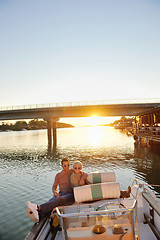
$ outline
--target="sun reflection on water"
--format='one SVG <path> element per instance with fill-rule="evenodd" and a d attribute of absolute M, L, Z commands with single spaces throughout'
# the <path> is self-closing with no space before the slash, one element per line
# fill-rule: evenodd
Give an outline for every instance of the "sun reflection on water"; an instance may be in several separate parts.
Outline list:
<path fill-rule="evenodd" d="M 101 127 L 96 126 L 88 128 L 87 134 L 89 143 L 92 145 L 99 145 L 102 140 L 103 137 L 102 132 L 100 129 L 100 128 Z"/>
<path fill-rule="evenodd" d="M 63 157 L 69 157 L 72 166 L 73 160 L 78 160 L 82 161 L 84 171 L 88 172 L 99 171 L 115 171 L 116 175 L 116 179 L 121 185 L 121 189 L 125 189 L 132 180 L 135 177 L 145 182 L 153 184 L 158 184 L 160 165 L 160 155 L 152 153 L 149 149 L 141 148 L 134 146 L 134 142 L 133 137 L 129 137 L 121 131 L 107 126 L 94 126 L 90 127 L 82 127 L 61 129 L 57 129 L 57 145 L 56 152 L 48 152 L 47 139 L 47 130 L 18 132 L 8 132 L 0 134 L 0 178 L 1 200 L 0 211 L 2 216 L 0 220 L 0 225 L 3 230 L 3 234 L 4 238 L 2 238 L 0 232 L 0 239 L 16 239 L 17 240 L 24 239 L 26 235 L 31 227 L 32 223 L 27 217 L 25 212 L 26 204 L 28 200 L 34 201 L 40 204 L 49 199 L 51 195 L 51 189 L 56 173 L 61 170 L 60 161 Z M 159 193 L 159 187 L 155 190 Z M 39 188 L 39 192 L 34 190 Z M 9 221 L 6 216 L 10 216 Z M 15 216 L 17 220 L 15 226 Z"/>
<path fill-rule="evenodd" d="M 107 127 L 107 129 L 104 125 L 104 127 L 100 126 L 91 126 L 93 127 L 88 127 L 87 130 L 85 142 L 89 144 L 88 145 L 96 146 L 103 145 L 103 146 L 105 145 L 109 147 L 110 146 L 114 146 L 116 144 L 121 145 L 122 143 L 123 142 L 119 141 L 119 138 L 116 139 L 116 136 L 121 135 L 122 138 L 123 136 L 123 135 L 120 131 L 119 133 L 117 132 L 115 133 L 114 129 L 110 127 Z"/>

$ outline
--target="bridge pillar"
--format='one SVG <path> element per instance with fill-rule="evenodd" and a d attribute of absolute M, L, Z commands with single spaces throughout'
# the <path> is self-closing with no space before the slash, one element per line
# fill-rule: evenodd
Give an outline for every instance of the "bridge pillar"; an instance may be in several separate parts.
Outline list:
<path fill-rule="evenodd" d="M 50 146 L 51 148 L 52 144 L 52 132 L 51 121 L 47 121 L 47 130 L 48 142 L 48 146 Z"/>
<path fill-rule="evenodd" d="M 51 148 L 52 146 L 52 141 L 53 143 L 53 149 L 55 149 L 57 144 L 57 135 L 56 126 L 56 122 L 60 119 L 58 118 L 51 117 L 47 119 L 43 119 L 47 121 L 47 129 L 48 143 L 48 147 Z"/>
<path fill-rule="evenodd" d="M 57 142 L 57 135 L 56 126 L 56 122 L 55 120 L 52 124 L 53 130 L 53 148 L 56 148 Z"/>

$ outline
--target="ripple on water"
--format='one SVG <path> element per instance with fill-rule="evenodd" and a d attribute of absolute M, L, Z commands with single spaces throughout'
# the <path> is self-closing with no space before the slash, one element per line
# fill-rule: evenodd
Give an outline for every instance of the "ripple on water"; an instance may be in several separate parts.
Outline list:
<path fill-rule="evenodd" d="M 0 210 L 1 214 L 0 223 L 0 240 L 6 240 L 10 239 L 20 240 L 24 239 L 30 228 L 33 224 L 25 214 L 27 201 L 29 200 L 35 203 L 40 204 L 48 200 L 52 195 L 51 189 L 56 173 L 61 169 L 60 164 L 60 160 L 64 157 L 68 157 L 72 164 L 74 160 L 78 160 L 82 161 L 84 171 L 88 172 L 99 171 L 110 171 L 114 170 L 116 174 L 116 178 L 120 183 L 121 189 L 126 189 L 135 177 L 147 183 L 159 184 L 160 160 L 160 156 L 144 149 L 136 149 L 133 143 L 133 139 L 129 138 L 125 135 L 118 131 L 118 133 L 112 128 L 102 127 L 100 132 L 102 137 L 100 144 L 96 144 L 95 139 L 91 133 L 91 127 L 88 132 L 86 128 L 72 129 L 62 130 L 58 130 L 58 144 L 56 152 L 49 151 L 47 145 L 45 131 L 32 132 L 14 133 L 6 134 L 0 137 L 0 183 L 1 199 Z M 160 193 L 160 188 L 153 188 Z M 93 142 L 88 139 L 91 134 Z"/>

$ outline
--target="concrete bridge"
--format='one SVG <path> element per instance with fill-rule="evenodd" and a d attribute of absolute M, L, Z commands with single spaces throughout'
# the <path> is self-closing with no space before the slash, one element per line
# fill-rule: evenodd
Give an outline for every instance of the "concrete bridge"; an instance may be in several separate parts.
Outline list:
<path fill-rule="evenodd" d="M 112 116 L 139 116 L 142 112 L 149 111 L 156 108 L 160 106 L 160 99 L 136 99 L 134 100 L 122 100 L 100 101 L 66 102 L 62 103 L 44 104 L 19 106 L 1 107 L 0 110 L 0 121 L 9 120 L 32 119 L 38 118 L 46 120 L 48 123 L 48 137 L 49 143 L 52 143 L 52 127 L 53 129 L 53 141 L 56 145 L 56 122 L 61 118 L 85 117 L 89 117 L 95 115 L 103 117 Z"/>
<path fill-rule="evenodd" d="M 18 106 L 0 107 L 0 121 L 8 120 L 29 119 L 40 118 L 47 119 L 56 118 L 85 117 L 89 117 L 93 115 L 96 115 L 104 117 L 109 116 L 138 116 L 141 112 L 148 111 L 160 106 L 160 99 L 148 99 L 140 100 L 118 100 L 104 101 L 70 102 L 59 103 L 47 104 L 23 105 Z"/>

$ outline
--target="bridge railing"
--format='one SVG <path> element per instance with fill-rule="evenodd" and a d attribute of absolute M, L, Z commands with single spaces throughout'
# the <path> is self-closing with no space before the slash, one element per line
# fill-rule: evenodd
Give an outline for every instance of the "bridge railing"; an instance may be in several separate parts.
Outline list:
<path fill-rule="evenodd" d="M 160 98 L 145 98 L 141 99 L 125 99 L 107 100 L 100 100 L 84 101 L 66 102 L 62 102 L 39 104 L 24 105 L 10 106 L 4 106 L 0 107 L 0 111 L 12 110 L 29 109 L 46 108 L 66 107 L 75 106 L 83 106 L 96 105 L 117 104 L 126 104 L 151 103 L 159 103 L 160 105 Z"/>

